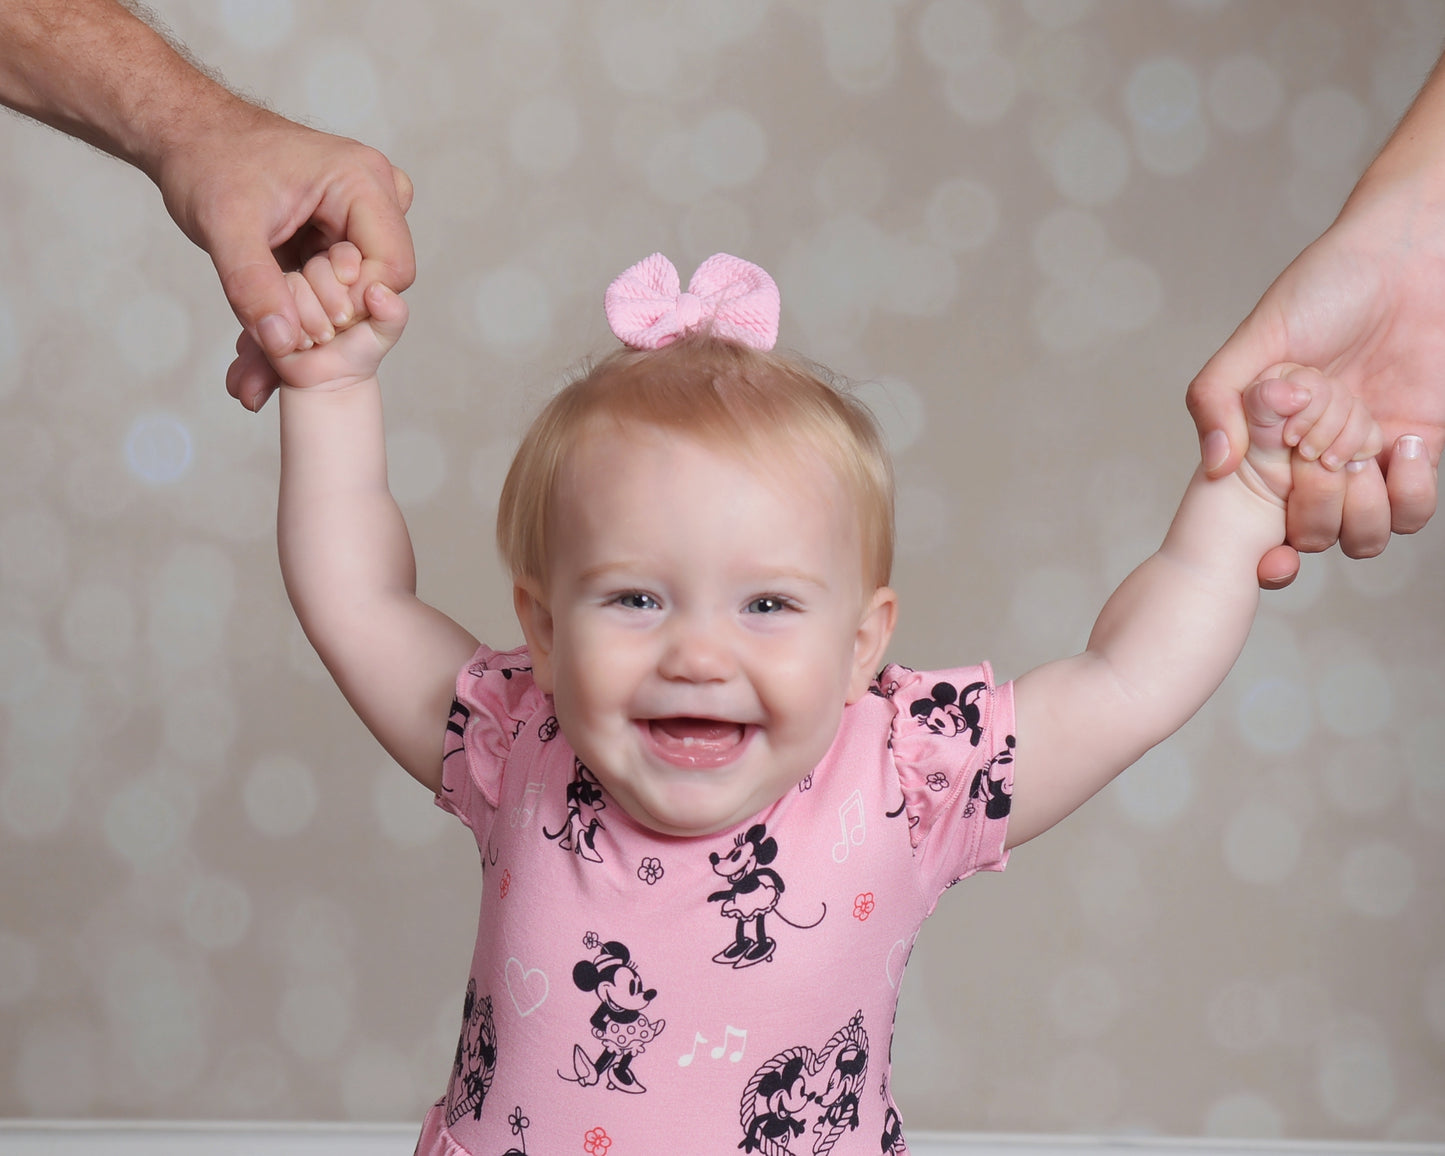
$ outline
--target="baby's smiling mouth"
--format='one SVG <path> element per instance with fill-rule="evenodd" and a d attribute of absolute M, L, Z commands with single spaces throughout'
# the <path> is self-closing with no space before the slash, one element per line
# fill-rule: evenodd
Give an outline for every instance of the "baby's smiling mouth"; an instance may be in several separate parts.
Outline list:
<path fill-rule="evenodd" d="M 732 760 L 744 746 L 750 730 L 743 724 L 723 720 L 695 717 L 669 717 L 644 720 L 641 724 L 654 751 L 667 761 L 679 765 L 693 767 L 720 766 Z"/>

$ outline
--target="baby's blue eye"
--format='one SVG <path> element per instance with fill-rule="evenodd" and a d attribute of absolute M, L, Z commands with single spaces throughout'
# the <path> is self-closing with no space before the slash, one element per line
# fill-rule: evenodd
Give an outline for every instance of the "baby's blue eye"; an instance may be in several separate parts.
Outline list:
<path fill-rule="evenodd" d="M 642 592 L 629 592 L 619 596 L 616 600 L 617 604 L 627 609 L 646 610 L 657 609 L 660 605 L 657 600 L 650 595 Z"/>
<path fill-rule="evenodd" d="M 761 614 L 774 614 L 790 609 L 791 604 L 786 600 L 777 596 L 760 596 L 749 603 L 746 610 L 750 613 Z"/>

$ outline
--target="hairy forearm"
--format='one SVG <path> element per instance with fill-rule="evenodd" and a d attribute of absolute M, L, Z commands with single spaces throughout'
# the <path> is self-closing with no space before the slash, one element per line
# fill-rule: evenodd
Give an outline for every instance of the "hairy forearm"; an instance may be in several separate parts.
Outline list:
<path fill-rule="evenodd" d="M 129 162 L 155 179 L 161 158 L 204 125 L 214 128 L 218 119 L 258 113 L 192 62 L 160 32 L 116 0 L 10 0 L 0 5 L 0 102 Z"/>

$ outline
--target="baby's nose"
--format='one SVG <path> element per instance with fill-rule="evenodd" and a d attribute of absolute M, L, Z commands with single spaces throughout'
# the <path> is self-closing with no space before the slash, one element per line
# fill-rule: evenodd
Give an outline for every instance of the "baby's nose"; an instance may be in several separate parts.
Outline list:
<path fill-rule="evenodd" d="M 730 644 L 714 624 L 695 622 L 680 622 L 675 625 L 659 668 L 663 677 L 674 680 L 696 682 L 725 681 L 734 673 L 736 662 Z"/>

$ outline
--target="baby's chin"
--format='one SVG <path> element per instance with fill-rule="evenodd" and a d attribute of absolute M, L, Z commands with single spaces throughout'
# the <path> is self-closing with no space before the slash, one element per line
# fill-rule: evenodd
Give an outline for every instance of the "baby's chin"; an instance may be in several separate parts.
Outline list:
<path fill-rule="evenodd" d="M 694 799 L 685 797 L 695 792 L 684 790 L 682 798 L 672 797 L 642 799 L 609 788 L 609 794 L 634 822 L 656 835 L 680 839 L 706 838 L 741 825 L 769 807 L 777 799 Z"/>

